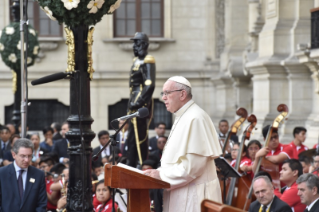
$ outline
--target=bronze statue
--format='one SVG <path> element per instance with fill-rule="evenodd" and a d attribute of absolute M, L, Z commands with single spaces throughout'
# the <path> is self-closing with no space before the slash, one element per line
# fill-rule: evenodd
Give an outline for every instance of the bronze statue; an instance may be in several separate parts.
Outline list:
<path fill-rule="evenodd" d="M 130 39 L 134 41 L 133 49 L 135 57 L 131 68 L 129 86 L 130 84 L 130 95 L 127 112 L 130 114 L 136 112 L 139 108 L 146 107 L 149 109 L 149 117 L 145 118 L 133 118 L 129 123 L 128 133 L 127 140 L 128 145 L 127 160 L 127 165 L 134 167 L 136 167 L 138 160 L 141 166 L 143 161 L 147 158 L 148 152 L 148 130 L 149 124 L 151 120 L 153 112 L 153 107 L 152 96 L 155 86 L 155 58 L 148 54 L 148 49 L 149 41 L 148 37 L 145 33 L 141 32 L 137 32 L 133 38 Z"/>

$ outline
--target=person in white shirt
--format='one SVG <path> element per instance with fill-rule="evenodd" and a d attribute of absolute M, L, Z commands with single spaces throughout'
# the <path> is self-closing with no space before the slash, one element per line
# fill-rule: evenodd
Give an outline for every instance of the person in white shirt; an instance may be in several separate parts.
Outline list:
<path fill-rule="evenodd" d="M 163 87 L 162 98 L 164 100 L 167 110 L 175 115 L 175 121 L 173 125 L 162 155 L 161 162 L 161 167 L 157 169 L 146 170 L 145 174 L 164 181 L 170 183 L 171 188 L 164 191 L 164 212 L 199 212 L 201 203 L 203 199 L 208 199 L 222 203 L 220 187 L 216 172 L 214 158 L 217 158 L 222 152 L 219 143 L 217 133 L 209 115 L 192 100 L 191 85 L 189 81 L 185 78 L 180 76 L 176 76 L 168 79 Z"/>

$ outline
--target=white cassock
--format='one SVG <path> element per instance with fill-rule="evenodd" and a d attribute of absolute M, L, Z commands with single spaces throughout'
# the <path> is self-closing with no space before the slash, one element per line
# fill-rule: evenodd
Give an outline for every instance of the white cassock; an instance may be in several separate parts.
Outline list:
<path fill-rule="evenodd" d="M 219 144 L 218 135 L 212 122 L 208 114 L 191 100 L 175 113 L 175 121 L 170 134 L 166 145 L 164 149 L 159 170 L 161 179 L 171 184 L 171 188 L 164 191 L 164 212 L 200 212 L 200 205 L 203 199 L 208 199 L 222 203 L 221 191 L 215 165 L 213 158 L 217 157 L 223 153 Z"/>

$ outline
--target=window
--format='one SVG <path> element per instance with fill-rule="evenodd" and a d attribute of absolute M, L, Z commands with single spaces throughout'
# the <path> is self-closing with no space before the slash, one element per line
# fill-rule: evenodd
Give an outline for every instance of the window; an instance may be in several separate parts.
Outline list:
<path fill-rule="evenodd" d="M 30 100 L 30 98 L 28 102 L 32 102 L 30 106 L 28 106 L 27 117 L 27 124 L 29 128 L 29 130 L 33 131 L 36 130 L 41 130 L 45 127 L 49 126 L 54 122 L 58 122 L 62 124 L 68 118 L 69 114 L 69 106 L 67 106 L 56 100 L 49 99 L 47 100 Z M 13 109 L 13 104 L 5 107 L 5 123 L 10 123 L 11 121 Z"/>
<path fill-rule="evenodd" d="M 35 29 L 38 33 L 40 38 L 41 37 L 62 37 L 62 26 L 58 24 L 58 21 L 54 21 L 49 18 L 45 13 L 45 12 L 40 9 L 40 7 L 36 1 L 29 1 L 28 4 L 28 16 L 29 22 Z"/>
<path fill-rule="evenodd" d="M 58 21 L 54 21 L 49 18 L 45 13 L 45 12 L 41 10 L 39 5 L 38 2 L 34 1 L 28 1 L 28 15 L 29 23 L 37 32 L 39 37 L 62 37 L 63 33 L 62 28 L 62 26 L 58 24 Z M 13 19 L 12 14 L 10 17 L 12 22 Z M 10 0 L 11 4 L 9 5 L 12 5 L 12 0 Z"/>
<path fill-rule="evenodd" d="M 136 32 L 142 32 L 146 33 L 150 37 L 163 37 L 163 0 L 123 0 L 120 7 L 115 11 L 114 18 L 114 37 L 133 37 Z"/>
<path fill-rule="evenodd" d="M 158 99 L 154 99 L 154 105 L 153 118 L 149 127 L 149 129 L 154 129 L 155 127 L 155 123 L 162 122 L 166 123 L 166 129 L 170 129 L 172 125 L 172 116 L 166 109 L 165 104 Z M 128 99 L 122 99 L 122 100 L 118 102 L 113 105 L 108 106 L 108 113 L 109 123 L 113 120 L 118 118 L 127 114 L 126 111 L 127 111 Z M 118 128 L 118 127 L 115 122 L 113 127 Z M 110 126 L 109 124 L 109 129 L 114 129 Z"/>

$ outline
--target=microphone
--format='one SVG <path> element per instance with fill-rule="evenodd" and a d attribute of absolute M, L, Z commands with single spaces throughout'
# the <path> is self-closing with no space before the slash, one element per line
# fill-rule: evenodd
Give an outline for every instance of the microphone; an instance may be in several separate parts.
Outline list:
<path fill-rule="evenodd" d="M 67 76 L 73 74 L 71 73 L 60 72 L 58 73 L 57 73 L 43 77 L 32 81 L 31 82 L 32 85 L 37 85 L 47 83 L 58 80 L 66 78 Z"/>
<path fill-rule="evenodd" d="M 121 117 L 116 119 L 117 121 L 130 119 L 136 117 L 143 118 L 149 115 L 149 112 L 147 108 L 142 108 L 138 109 L 138 111 L 132 114 L 124 116 Z"/>

